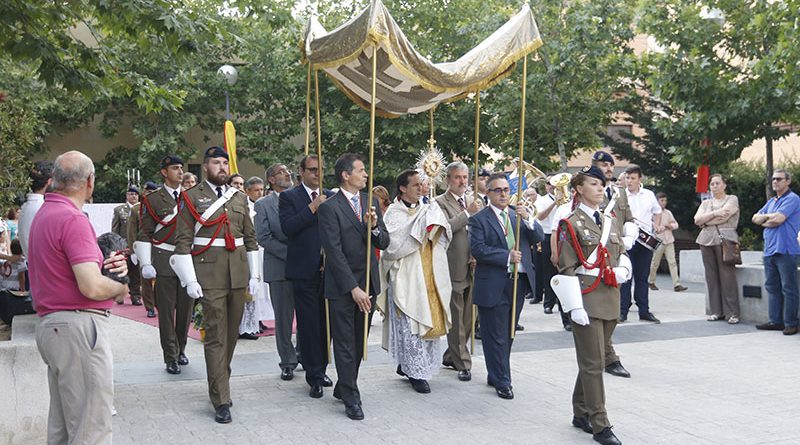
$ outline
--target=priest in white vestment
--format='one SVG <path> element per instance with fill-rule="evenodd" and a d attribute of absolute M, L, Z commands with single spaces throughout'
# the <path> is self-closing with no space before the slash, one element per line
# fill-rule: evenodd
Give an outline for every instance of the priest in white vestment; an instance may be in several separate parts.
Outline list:
<path fill-rule="evenodd" d="M 425 205 L 421 199 L 421 183 L 419 174 L 413 170 L 405 170 L 397 178 L 398 199 L 388 207 L 384 219 L 391 241 L 389 246 L 381 255 L 381 267 L 382 281 L 387 282 L 378 304 L 385 317 L 383 342 L 397 365 L 397 373 L 408 378 L 414 390 L 421 393 L 431 392 L 428 382 L 439 369 L 446 334 L 451 325 L 450 306 L 451 284 L 446 252 L 452 233 L 446 216 L 434 200 Z"/>

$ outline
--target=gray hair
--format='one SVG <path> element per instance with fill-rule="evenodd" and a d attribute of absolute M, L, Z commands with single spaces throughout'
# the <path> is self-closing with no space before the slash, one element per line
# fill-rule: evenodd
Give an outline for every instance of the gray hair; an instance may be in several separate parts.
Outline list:
<path fill-rule="evenodd" d="M 264 182 L 261 178 L 257 176 L 253 176 L 248 179 L 245 183 L 245 189 L 249 189 L 254 186 L 257 185 L 262 185 L 265 183 Z"/>
<path fill-rule="evenodd" d="M 269 178 L 277 174 L 280 168 L 281 167 L 285 167 L 285 164 L 281 163 L 277 163 L 272 165 L 266 170 L 266 177 Z"/>
<path fill-rule="evenodd" d="M 89 177 L 95 173 L 95 168 L 91 159 L 84 154 L 78 151 L 69 151 L 57 157 L 54 162 L 53 173 L 53 186 L 54 190 L 72 192 L 80 190 Z"/>
<path fill-rule="evenodd" d="M 448 164 L 445 171 L 446 171 L 446 176 L 449 177 L 452 172 L 458 170 L 465 170 L 469 171 L 469 170 L 468 166 L 464 163 L 460 161 L 455 161 Z"/>
<path fill-rule="evenodd" d="M 791 182 L 791 174 L 787 170 L 782 168 L 778 168 L 773 171 L 773 173 L 782 173 L 785 175 L 787 182 Z"/>

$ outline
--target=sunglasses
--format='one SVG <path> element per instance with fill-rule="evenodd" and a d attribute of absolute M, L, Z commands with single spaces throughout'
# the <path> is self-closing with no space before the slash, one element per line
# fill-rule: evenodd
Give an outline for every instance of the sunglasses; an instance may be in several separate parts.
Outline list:
<path fill-rule="evenodd" d="M 501 193 L 508 194 L 509 194 L 511 190 L 507 187 L 503 188 L 499 187 L 497 188 L 489 189 L 486 191 L 491 192 L 498 194 L 503 194 Z"/>
<path fill-rule="evenodd" d="M 782 181 L 786 179 L 785 177 L 772 177 L 771 180 L 777 182 L 778 182 Z"/>

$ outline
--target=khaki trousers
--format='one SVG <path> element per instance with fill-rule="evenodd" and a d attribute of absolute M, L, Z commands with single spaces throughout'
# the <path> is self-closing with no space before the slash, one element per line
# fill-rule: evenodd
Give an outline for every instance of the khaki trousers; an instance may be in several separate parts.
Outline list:
<path fill-rule="evenodd" d="M 231 403 L 230 384 L 231 370 L 230 366 L 237 340 L 245 302 L 244 288 L 237 289 L 203 289 L 204 295 L 201 300 L 204 316 L 205 337 L 204 348 L 210 399 L 215 409 L 222 405 Z"/>
<path fill-rule="evenodd" d="M 186 288 L 181 286 L 178 277 L 162 276 L 156 280 L 156 306 L 158 310 L 160 341 L 163 353 L 164 363 L 178 361 L 179 354 L 185 350 L 194 302 L 186 293 Z"/>
<path fill-rule="evenodd" d="M 48 445 L 97 444 L 112 444 L 113 358 L 108 337 L 109 321 L 106 316 L 74 311 L 61 311 L 46 315 L 40 319 L 36 329 L 36 343 L 43 360 L 48 368 L 48 379 L 50 399 L 47 434 Z"/>
<path fill-rule="evenodd" d="M 656 273 L 661 261 L 662 256 L 666 255 L 668 265 L 672 281 L 673 288 L 680 285 L 680 280 L 677 266 L 675 248 L 674 243 L 666 244 L 662 243 L 655 251 L 652 259 L 648 281 L 649 284 L 655 284 Z"/>
<path fill-rule="evenodd" d="M 573 412 L 576 418 L 588 414 L 594 433 L 598 433 L 610 425 L 605 407 L 605 395 L 603 377 L 605 362 L 605 344 L 609 341 L 618 320 L 603 320 L 595 318 L 590 318 L 590 325 L 582 326 L 572 321 L 574 342 L 579 370 L 573 393 Z"/>
<path fill-rule="evenodd" d="M 722 260 L 722 245 L 716 245 L 714 246 L 700 246 L 701 254 L 703 261 L 708 292 L 709 303 L 711 314 L 721 315 L 727 317 L 740 315 L 738 293 L 738 287 L 736 277 L 735 266 L 726 264 Z"/>
<path fill-rule="evenodd" d="M 447 334 L 447 339 L 448 347 L 443 356 L 443 361 L 452 363 L 458 371 L 471 369 L 471 355 L 467 345 L 471 338 L 471 334 L 473 327 L 473 313 L 471 289 L 467 287 L 457 291 L 458 286 L 454 286 L 451 293 L 450 306 L 451 316 L 452 322 L 450 331 Z"/>

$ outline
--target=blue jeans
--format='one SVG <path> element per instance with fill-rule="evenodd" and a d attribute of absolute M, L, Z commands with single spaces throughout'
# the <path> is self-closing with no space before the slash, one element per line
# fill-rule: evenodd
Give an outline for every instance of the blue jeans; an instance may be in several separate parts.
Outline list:
<path fill-rule="evenodd" d="M 795 255 L 776 254 L 764 257 L 765 287 L 769 296 L 769 322 L 777 324 L 782 324 L 786 327 L 798 327 L 798 262 L 800 256 Z"/>
<path fill-rule="evenodd" d="M 621 301 L 620 313 L 622 317 L 627 317 L 631 303 L 631 291 L 632 285 L 636 285 L 633 291 L 633 298 L 638 308 L 638 312 L 640 316 L 645 316 L 650 313 L 649 304 L 649 287 L 648 282 L 649 270 L 653 255 L 653 251 L 649 250 L 638 243 L 634 243 L 634 245 L 628 253 L 633 269 L 633 278 L 620 286 Z"/>

